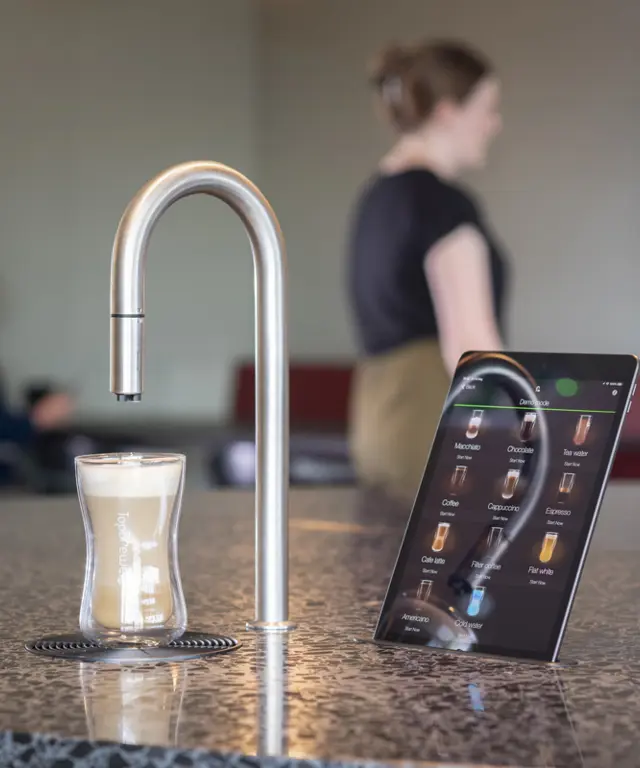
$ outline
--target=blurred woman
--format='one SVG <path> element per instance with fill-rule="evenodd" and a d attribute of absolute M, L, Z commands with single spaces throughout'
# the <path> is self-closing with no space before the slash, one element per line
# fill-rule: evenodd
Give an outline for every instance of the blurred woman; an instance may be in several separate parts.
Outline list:
<path fill-rule="evenodd" d="M 13 476 L 15 451 L 23 451 L 35 445 L 39 439 L 66 424 L 73 411 L 73 401 L 67 393 L 50 392 L 44 395 L 32 404 L 28 412 L 14 412 L 10 410 L 0 400 L 0 486 L 10 483 L 15 480 Z M 7 463 L 2 454 L 2 449 L 10 448 L 11 462 Z"/>
<path fill-rule="evenodd" d="M 499 83 L 486 57 L 464 45 L 450 42 L 434 42 L 405 47 L 393 47 L 383 52 L 375 63 L 371 79 L 382 111 L 398 138 L 363 191 L 355 211 L 350 244 L 350 298 L 364 356 L 356 372 L 351 405 L 351 449 L 361 481 L 409 497 L 416 492 L 457 360 L 465 350 L 499 350 L 506 281 L 505 261 L 476 201 L 456 182 L 461 173 L 483 166 L 491 143 L 501 128 Z"/>

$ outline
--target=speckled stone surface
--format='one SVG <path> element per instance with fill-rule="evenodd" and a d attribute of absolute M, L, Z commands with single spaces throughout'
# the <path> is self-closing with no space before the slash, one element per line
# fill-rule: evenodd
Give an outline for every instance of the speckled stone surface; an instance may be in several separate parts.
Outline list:
<path fill-rule="evenodd" d="M 0 514 L 0 765 L 76 766 L 255 765 L 257 755 L 274 767 L 301 760 L 322 764 L 412 763 L 508 766 L 634 766 L 640 765 L 640 557 L 635 551 L 608 552 L 601 547 L 591 553 L 563 649 L 563 657 L 580 659 L 579 665 L 563 667 L 499 662 L 423 651 L 381 648 L 355 638 L 370 638 L 408 513 L 350 491 L 293 492 L 291 503 L 291 614 L 301 627 L 290 636 L 256 636 L 243 630 L 253 611 L 253 502 L 251 494 L 223 493 L 186 497 L 181 528 L 181 568 L 192 628 L 233 633 L 245 643 L 240 650 L 218 658 L 181 664 L 123 668 L 36 658 L 22 650 L 27 639 L 76 627 L 83 573 L 84 541 L 80 513 L 74 500 L 3 503 Z"/>

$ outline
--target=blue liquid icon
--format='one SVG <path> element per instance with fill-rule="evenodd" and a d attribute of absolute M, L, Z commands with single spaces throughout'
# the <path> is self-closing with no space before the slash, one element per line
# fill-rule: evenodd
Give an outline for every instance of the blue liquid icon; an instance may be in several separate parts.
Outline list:
<path fill-rule="evenodd" d="M 471 706 L 472 710 L 477 711 L 484 712 L 485 710 L 483 700 L 483 696 L 481 690 L 478 685 L 474 683 L 470 683 L 468 686 L 468 691 L 469 693 Z"/>
<path fill-rule="evenodd" d="M 485 587 L 478 587 L 473 590 L 469 603 L 467 610 L 467 614 L 470 616 L 477 616 L 479 613 L 481 604 L 484 597 L 485 591 Z"/>

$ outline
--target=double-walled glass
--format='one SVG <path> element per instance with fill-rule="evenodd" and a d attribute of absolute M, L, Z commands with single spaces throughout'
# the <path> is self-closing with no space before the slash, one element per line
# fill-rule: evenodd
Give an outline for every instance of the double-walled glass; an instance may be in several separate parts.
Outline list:
<path fill-rule="evenodd" d="M 84 521 L 86 540 L 86 569 L 80 616 L 80 628 L 85 637 L 104 646 L 163 646 L 178 638 L 186 629 L 187 615 L 178 565 L 177 538 L 186 460 L 181 454 L 128 454 L 82 455 L 76 458 L 76 476 L 78 493 Z"/>

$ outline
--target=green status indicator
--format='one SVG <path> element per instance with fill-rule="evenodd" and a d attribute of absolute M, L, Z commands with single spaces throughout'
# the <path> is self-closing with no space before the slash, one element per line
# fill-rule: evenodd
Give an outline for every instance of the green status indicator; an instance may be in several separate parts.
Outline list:
<path fill-rule="evenodd" d="M 578 382 L 570 378 L 561 378 L 556 381 L 556 390 L 562 397 L 573 397 L 578 393 L 579 389 Z"/>

